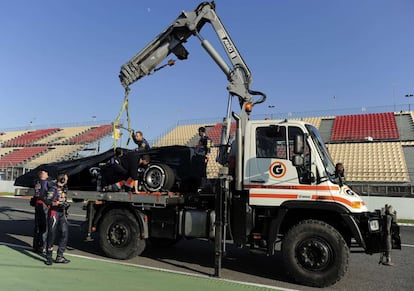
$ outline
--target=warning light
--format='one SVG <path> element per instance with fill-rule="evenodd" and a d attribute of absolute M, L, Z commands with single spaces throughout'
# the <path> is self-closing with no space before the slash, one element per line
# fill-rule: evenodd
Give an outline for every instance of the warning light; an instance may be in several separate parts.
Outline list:
<path fill-rule="evenodd" d="M 254 105 L 250 102 L 249 102 L 245 104 L 245 109 L 246 113 L 250 114 L 252 110 L 253 106 Z"/>

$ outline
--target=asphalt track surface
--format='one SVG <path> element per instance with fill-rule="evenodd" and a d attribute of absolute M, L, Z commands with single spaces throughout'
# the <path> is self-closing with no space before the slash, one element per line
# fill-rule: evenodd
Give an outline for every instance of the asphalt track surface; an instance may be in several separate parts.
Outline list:
<path fill-rule="evenodd" d="M 287 289 L 300 290 L 321 290 L 295 284 L 285 273 L 281 256 L 268 257 L 262 254 L 252 253 L 247 250 L 227 247 L 227 255 L 223 260 L 223 267 L 220 280 L 213 279 L 214 269 L 214 244 L 205 240 L 183 240 L 169 248 L 156 248 L 149 245 L 141 256 L 125 261 L 112 260 L 105 257 L 96 241 L 86 243 L 79 227 L 85 216 L 80 203 L 72 203 L 69 216 L 70 228 L 67 256 L 72 262 L 66 265 L 55 264 L 50 267 L 44 265 L 43 258 L 29 251 L 31 246 L 34 211 L 25 198 L 0 197 L 0 290 L 112 290 L 116 288 L 126 290 L 245 290 Z M 351 253 L 347 275 L 339 282 L 324 290 L 414 290 L 414 227 L 402 226 L 400 230 L 404 249 L 392 251 L 392 257 L 396 267 L 386 267 L 378 264 L 379 255 L 370 256 L 362 253 Z M 54 277 L 58 282 L 50 284 Z M 6 287 L 3 282 L 10 282 Z"/>

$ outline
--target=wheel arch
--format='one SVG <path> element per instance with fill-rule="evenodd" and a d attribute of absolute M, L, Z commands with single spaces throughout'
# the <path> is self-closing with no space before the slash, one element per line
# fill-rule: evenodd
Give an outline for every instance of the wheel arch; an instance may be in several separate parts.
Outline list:
<path fill-rule="evenodd" d="M 290 228 L 303 220 L 312 219 L 323 221 L 329 224 L 336 229 L 343 236 L 349 247 L 351 242 L 351 238 L 354 237 L 359 244 L 365 249 L 366 245 L 356 221 L 347 208 L 337 203 L 332 203 L 312 201 L 285 201 L 280 207 L 277 214 L 270 223 L 269 234 L 268 252 L 273 255 L 275 251 L 275 246 L 278 236 L 285 235 Z"/>

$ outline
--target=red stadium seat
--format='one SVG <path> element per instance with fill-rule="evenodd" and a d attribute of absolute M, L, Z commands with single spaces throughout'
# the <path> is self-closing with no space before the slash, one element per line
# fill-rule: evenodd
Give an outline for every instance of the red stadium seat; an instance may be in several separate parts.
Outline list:
<path fill-rule="evenodd" d="M 44 129 L 32 131 L 19 136 L 7 141 L 3 142 L 3 147 L 10 147 L 25 146 L 33 144 L 38 140 L 54 133 L 60 130 L 59 128 L 52 128 L 48 129 Z"/>
<path fill-rule="evenodd" d="M 357 115 L 337 116 L 334 121 L 331 137 L 331 141 L 357 141 L 366 140 L 367 138 L 375 140 L 394 140 L 399 138 L 399 134 L 395 117 L 393 112 L 389 112 L 385 113 L 363 114 Z"/>
<path fill-rule="evenodd" d="M 36 146 L 32 147 L 27 147 L 17 150 L 14 151 L 3 156 L 0 160 L 0 168 L 6 168 L 11 166 L 15 166 L 27 161 L 47 151 L 50 148 L 47 146 Z"/>

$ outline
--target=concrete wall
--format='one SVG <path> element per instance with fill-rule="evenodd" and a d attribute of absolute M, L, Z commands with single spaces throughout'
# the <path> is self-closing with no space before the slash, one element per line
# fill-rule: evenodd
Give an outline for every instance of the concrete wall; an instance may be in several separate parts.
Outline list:
<path fill-rule="evenodd" d="M 386 205 L 384 204 L 391 204 L 397 212 L 397 219 L 414 219 L 414 198 L 387 197 L 363 196 L 363 199 L 367 205 L 368 209 L 372 211 L 376 209 L 380 209 Z"/>
<path fill-rule="evenodd" d="M 13 193 L 14 193 L 17 195 L 33 195 L 33 189 L 28 190 L 30 189 L 23 187 L 15 187 L 14 185 L 14 181 L 0 181 L 0 192 Z"/>
<path fill-rule="evenodd" d="M 0 192 L 7 192 L 14 193 L 14 189 L 15 187 L 13 186 L 14 182 L 15 181 L 0 181 Z"/>
<path fill-rule="evenodd" d="M 386 204 L 390 204 L 394 207 L 397 212 L 397 217 L 400 219 L 414 219 L 414 198 L 385 197 L 367 196 L 362 197 L 366 203 L 369 210 L 372 211 L 376 209 L 381 209 Z M 26 188 L 18 187 L 13 186 L 14 181 L 0 181 L 0 192 L 6 192 L 15 193 L 19 195 L 26 195 L 31 192 L 25 192 Z"/>

